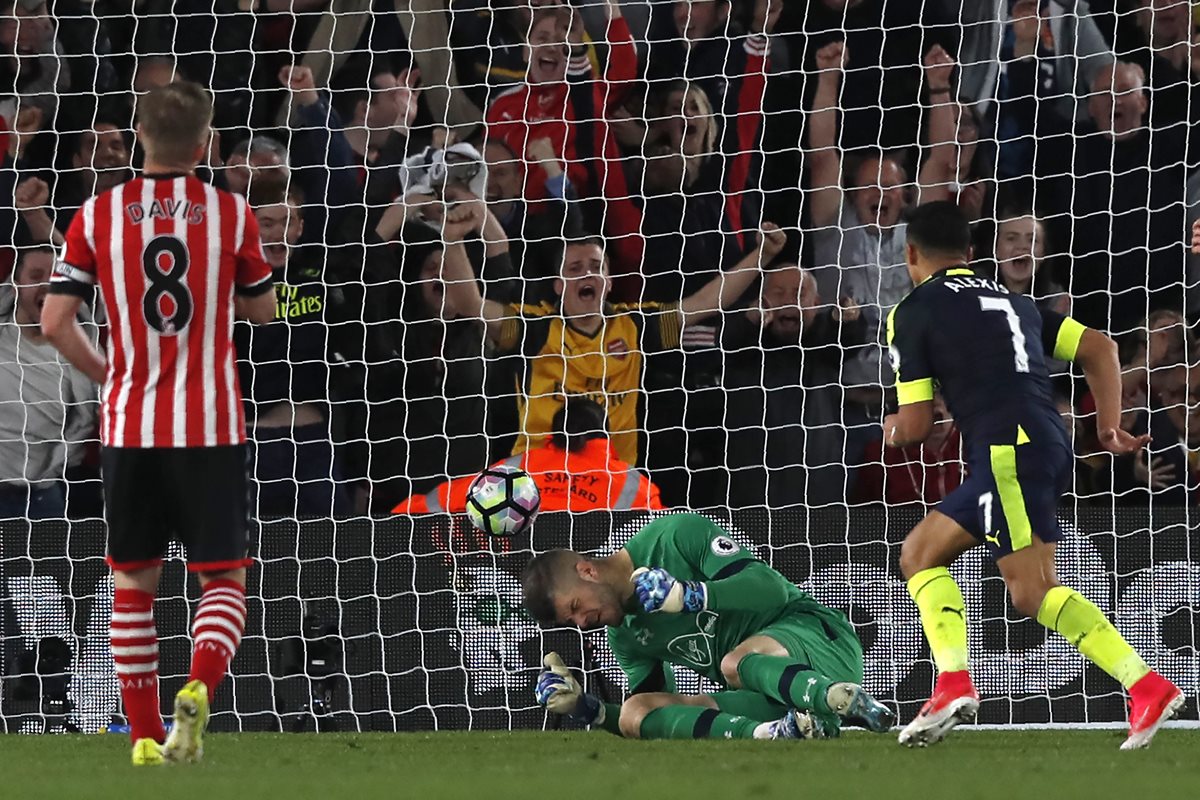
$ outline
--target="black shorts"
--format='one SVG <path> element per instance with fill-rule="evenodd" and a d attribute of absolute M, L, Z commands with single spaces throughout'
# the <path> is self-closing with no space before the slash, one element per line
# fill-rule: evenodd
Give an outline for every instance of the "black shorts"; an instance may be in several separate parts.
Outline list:
<path fill-rule="evenodd" d="M 1047 543 L 1061 541 L 1062 533 L 1057 517 L 1058 504 L 1072 477 L 1075 456 L 1067 446 L 1052 441 L 1045 444 L 1031 442 L 1015 445 L 994 445 L 979 448 L 967 454 L 968 478 L 938 505 L 937 510 L 948 516 L 985 545 L 995 560 L 1031 545 L 1034 536 Z"/>
<path fill-rule="evenodd" d="M 108 532 L 108 562 L 115 570 L 130 571 L 160 564 L 172 539 L 178 540 L 185 548 L 190 572 L 217 572 L 248 566 L 252 561 L 248 556 L 249 531 L 247 450 L 245 445 L 202 448 L 102 448 L 101 463 Z"/>

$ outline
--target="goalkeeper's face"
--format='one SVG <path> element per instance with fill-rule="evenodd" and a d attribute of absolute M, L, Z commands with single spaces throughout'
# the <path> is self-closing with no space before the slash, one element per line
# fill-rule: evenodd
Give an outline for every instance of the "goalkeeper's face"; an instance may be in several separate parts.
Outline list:
<path fill-rule="evenodd" d="M 575 625 L 582 630 L 589 630 L 620 625 L 625 615 L 622 605 L 622 599 L 615 589 L 603 581 L 590 562 L 580 561 L 578 567 L 578 575 L 566 577 L 554 593 L 554 605 L 557 623 Z"/>

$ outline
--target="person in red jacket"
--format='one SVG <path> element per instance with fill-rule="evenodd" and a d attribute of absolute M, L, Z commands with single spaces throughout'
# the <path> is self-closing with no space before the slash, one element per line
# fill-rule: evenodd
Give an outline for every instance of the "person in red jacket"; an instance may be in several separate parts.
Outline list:
<path fill-rule="evenodd" d="M 959 430 L 951 417 L 941 394 L 935 392 L 933 401 L 934 425 L 932 432 L 924 444 L 901 448 L 884 448 L 882 440 L 870 443 L 864 452 L 854 499 L 862 503 L 882 502 L 890 505 L 919 502 L 927 504 L 936 504 L 963 481 L 964 471 L 961 455 Z"/>
<path fill-rule="evenodd" d="M 594 80 L 585 47 L 568 45 L 571 10 L 562 6 L 537 10 L 533 13 L 525 53 L 528 69 L 525 83 L 497 96 L 486 113 L 488 138 L 503 141 L 512 152 L 527 159 L 525 198 L 531 203 L 530 211 L 535 214 L 540 200 L 547 199 L 547 177 L 538 158 L 528 157 L 530 144 L 540 139 L 549 139 L 555 155 L 565 163 L 565 176 L 583 197 L 604 197 L 602 216 L 606 236 L 612 239 L 622 272 L 635 272 L 642 261 L 641 212 L 633 200 L 620 163 L 616 140 L 609 124 L 610 113 L 625 100 L 637 75 L 637 58 L 631 34 L 617 0 L 608 0 L 608 62 L 604 77 Z"/>
<path fill-rule="evenodd" d="M 541 510 L 582 512 L 593 510 L 654 510 L 663 508 L 658 489 L 645 474 L 617 457 L 607 436 L 604 410 L 596 402 L 576 396 L 568 400 L 555 416 L 551 427 L 555 432 L 544 445 L 497 462 L 519 467 L 534 477 L 541 494 Z M 457 513 L 466 511 L 466 492 L 475 479 L 473 475 L 454 479 L 436 486 L 426 494 L 411 496 L 392 509 L 394 514 Z"/>

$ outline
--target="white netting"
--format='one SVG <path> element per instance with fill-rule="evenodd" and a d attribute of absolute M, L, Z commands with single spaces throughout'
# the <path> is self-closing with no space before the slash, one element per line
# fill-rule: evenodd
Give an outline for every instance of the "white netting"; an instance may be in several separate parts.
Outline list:
<path fill-rule="evenodd" d="M 1086 535 L 1063 553 L 1063 567 L 1170 676 L 1194 693 L 1198 667 L 1192 618 L 1197 572 L 1186 533 L 1197 493 L 1196 257 L 1187 254 L 1198 197 L 1194 39 L 1200 18 L 1185 0 L 999 0 L 988 2 L 865 0 L 533 3 L 502 0 L 138 0 L 21 0 L 0 5 L 0 199 L 7 281 L 0 291 L 0 634 L 6 679 L 0 714 L 9 730 L 106 723 L 118 697 L 103 637 L 110 592 L 104 576 L 95 387 L 57 358 L 36 327 L 60 235 L 83 200 L 131 176 L 143 157 L 132 136 L 137 95 L 181 75 L 213 90 L 217 134 L 200 176 L 251 198 L 276 275 L 277 320 L 236 334 L 251 441 L 256 517 L 283 520 L 263 534 L 248 633 L 218 725 L 268 728 L 314 715 L 361 727 L 540 724 L 527 689 L 544 640 L 516 607 L 515 558 L 431 515 L 389 516 L 398 503 L 417 513 L 445 504 L 438 485 L 543 443 L 568 395 L 600 402 L 618 463 L 597 449 L 584 456 L 614 476 L 597 486 L 563 479 L 552 507 L 638 509 L 658 505 L 631 469 L 643 468 L 667 507 L 720 508 L 767 559 L 863 625 L 870 688 L 910 705 L 926 693 L 932 665 L 893 562 L 904 530 L 962 480 L 957 429 L 944 424 L 924 449 L 884 450 L 879 426 L 892 380 L 882 346 L 886 313 L 912 286 L 904 263 L 904 208 L 928 199 L 953 199 L 975 220 L 977 269 L 1120 339 L 1125 378 L 1123 426 L 1155 436 L 1147 460 L 1099 455 L 1091 397 L 1064 363 L 1052 366 L 1080 459 L 1063 520 Z M 962 564 L 966 583 L 988 722 L 1105 722 L 1122 716 L 1117 690 L 1026 623 L 1007 622 L 995 575 L 973 561 Z M 172 691 L 186 668 L 185 592 L 177 570 L 160 595 L 164 691 Z M 546 515 L 537 545 L 603 549 L 608 523 Z M 613 672 L 602 648 L 552 634 L 597 676 Z"/>

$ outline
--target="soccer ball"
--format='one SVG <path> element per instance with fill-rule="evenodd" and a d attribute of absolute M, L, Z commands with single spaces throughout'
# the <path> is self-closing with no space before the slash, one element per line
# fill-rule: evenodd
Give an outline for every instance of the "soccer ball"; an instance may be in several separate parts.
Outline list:
<path fill-rule="evenodd" d="M 514 466 L 501 464 L 484 470 L 472 483 L 467 492 L 466 508 L 468 517 L 474 526 L 488 535 L 499 537 L 513 536 L 522 533 L 528 529 L 540 507 L 540 495 L 536 482 L 529 474 Z"/>

